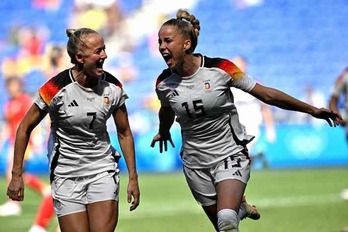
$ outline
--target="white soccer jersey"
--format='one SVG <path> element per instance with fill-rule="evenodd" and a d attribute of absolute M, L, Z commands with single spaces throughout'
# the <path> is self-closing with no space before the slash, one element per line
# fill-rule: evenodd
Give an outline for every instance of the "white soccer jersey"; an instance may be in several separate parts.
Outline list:
<path fill-rule="evenodd" d="M 236 108 L 233 102 L 233 96 L 230 87 L 236 87 L 248 92 L 255 86 L 256 82 L 243 73 L 231 62 L 225 59 L 217 58 L 211 58 L 199 55 L 202 57 L 202 64 L 194 75 L 186 77 L 180 77 L 169 69 L 164 70 L 157 80 L 156 85 L 156 92 L 160 101 L 163 106 L 171 107 L 175 112 L 177 122 L 180 124 L 182 133 L 182 146 L 181 155 L 184 165 L 191 168 L 203 168 L 215 163 L 244 149 L 245 144 L 249 142 L 254 137 L 246 134 L 244 126 L 240 124 Z"/>
<path fill-rule="evenodd" d="M 111 145 L 107 129 L 106 122 L 116 108 L 124 104 L 126 98 L 128 98 L 122 87 L 121 83 L 109 73 L 104 72 L 103 77 L 99 78 L 98 83 L 94 88 L 87 88 L 80 86 L 74 79 L 70 68 L 58 74 L 43 85 L 39 90 L 38 96 L 35 102 L 39 108 L 48 112 L 50 116 L 51 124 L 51 131 L 48 146 L 48 156 L 50 164 L 51 182 L 54 175 L 68 177 L 76 177 L 96 174 L 101 172 L 115 169 L 119 155 Z"/>

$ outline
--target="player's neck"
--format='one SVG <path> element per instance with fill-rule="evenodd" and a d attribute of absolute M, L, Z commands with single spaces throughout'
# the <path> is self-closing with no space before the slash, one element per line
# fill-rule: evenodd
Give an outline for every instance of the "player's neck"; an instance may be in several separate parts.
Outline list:
<path fill-rule="evenodd" d="M 201 65 L 201 57 L 199 56 L 187 55 L 189 56 L 186 56 L 181 66 L 176 71 L 179 76 L 184 77 L 191 76 L 195 73 L 196 73 L 198 69 Z"/>
<path fill-rule="evenodd" d="M 97 85 L 98 81 L 98 78 L 93 77 L 89 77 L 82 71 L 84 70 L 77 70 L 73 69 L 72 71 L 73 77 L 78 84 L 83 87 L 88 88 L 92 88 Z"/>

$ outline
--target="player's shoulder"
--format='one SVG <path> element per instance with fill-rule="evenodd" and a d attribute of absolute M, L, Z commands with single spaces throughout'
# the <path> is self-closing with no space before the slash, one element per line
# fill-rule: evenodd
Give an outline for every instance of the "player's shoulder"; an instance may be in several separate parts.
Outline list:
<path fill-rule="evenodd" d="M 102 80 L 106 81 L 107 82 L 117 86 L 118 87 L 122 89 L 123 87 L 122 83 L 114 76 L 110 73 L 106 71 L 104 71 L 104 76 L 103 74 Z"/>
<path fill-rule="evenodd" d="M 73 82 L 73 78 L 71 75 L 70 69 L 66 69 L 50 79 L 41 86 L 38 91 L 40 95 L 46 99 L 46 103 L 50 102 L 51 99 L 63 88 Z"/>
<path fill-rule="evenodd" d="M 225 58 L 217 57 L 215 57 L 203 56 L 204 62 L 204 67 L 211 68 L 219 68 L 224 70 L 227 69 L 231 68 L 235 68 L 236 66 L 233 62 Z"/>
<path fill-rule="evenodd" d="M 156 82 L 156 87 L 162 82 L 168 78 L 173 74 L 173 71 L 171 69 L 167 68 L 168 69 L 164 69 L 161 74 L 157 77 Z"/>
<path fill-rule="evenodd" d="M 203 66 L 204 68 L 208 68 L 220 70 L 232 76 L 237 73 L 241 73 L 241 70 L 231 61 L 225 58 L 218 57 L 214 57 L 202 56 L 203 62 Z"/>
<path fill-rule="evenodd" d="M 73 78 L 71 73 L 71 69 L 66 69 L 59 73 L 55 76 L 48 80 L 43 86 L 43 87 L 50 84 L 54 83 L 56 85 L 63 87 L 73 82 Z"/>
<path fill-rule="evenodd" d="M 70 69 L 66 69 L 59 73 L 55 76 L 51 78 L 47 81 L 40 87 L 38 91 L 39 95 L 44 102 L 48 105 L 49 105 L 54 97 L 66 86 L 73 82 L 73 78 Z"/>

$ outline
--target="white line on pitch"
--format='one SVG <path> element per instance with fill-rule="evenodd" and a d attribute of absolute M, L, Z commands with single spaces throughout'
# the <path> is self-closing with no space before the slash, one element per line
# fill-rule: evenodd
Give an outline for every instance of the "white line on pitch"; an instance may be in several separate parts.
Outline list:
<path fill-rule="evenodd" d="M 120 219 L 138 218 L 140 217 L 145 218 L 150 217 L 168 216 L 178 214 L 182 214 L 183 212 L 195 214 L 199 214 L 203 213 L 200 206 L 193 201 L 186 200 L 188 201 L 172 202 L 168 202 L 168 204 L 159 204 L 155 202 L 145 202 L 143 201 L 137 210 L 133 212 L 129 212 L 127 204 L 120 202 Z M 249 204 L 255 204 L 260 209 L 265 208 L 269 208 L 292 207 L 305 206 L 320 205 L 339 202 L 343 201 L 338 194 L 331 194 L 329 195 L 313 195 L 293 197 L 279 197 L 259 199 L 249 200 Z"/>

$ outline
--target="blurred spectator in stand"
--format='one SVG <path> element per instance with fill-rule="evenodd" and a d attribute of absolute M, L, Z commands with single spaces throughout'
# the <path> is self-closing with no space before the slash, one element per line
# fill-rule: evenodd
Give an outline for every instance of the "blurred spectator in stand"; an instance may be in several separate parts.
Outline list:
<path fill-rule="evenodd" d="M 232 91 L 234 98 L 234 103 L 236 106 L 239 116 L 240 121 L 246 128 L 247 133 L 256 136 L 247 146 L 249 150 L 252 160 L 252 165 L 256 166 L 260 166 L 263 168 L 268 168 L 267 160 L 265 156 L 264 151 L 260 148 L 257 152 L 255 148 L 261 135 L 261 129 L 263 125 L 265 126 L 266 138 L 269 143 L 273 143 L 276 139 L 276 135 L 272 111 L 270 107 L 257 99 L 251 95 L 237 88 L 233 88 Z M 232 61 L 242 72 L 247 73 L 247 59 L 241 56 L 237 56 L 232 59 Z"/>
<path fill-rule="evenodd" d="M 31 97 L 24 92 L 22 88 L 22 81 L 19 77 L 15 76 L 6 78 L 6 87 L 9 95 L 9 99 L 4 106 L 4 113 L 6 122 L 6 126 L 1 135 L 1 147 L 4 147 L 6 139 L 8 140 L 7 159 L 8 160 L 6 168 L 6 180 L 8 184 L 10 182 L 14 148 L 14 143 L 18 126 L 21 121 L 33 102 Z M 27 172 L 26 171 L 24 178 L 25 184 L 39 193 L 42 194 L 43 198 L 41 202 L 33 225 L 29 232 L 45 232 L 49 224 L 51 219 L 54 215 L 53 204 L 49 185 L 36 176 Z M 21 207 L 18 201 L 7 200 L 7 202 L 0 206 L 0 216 L 19 216 L 21 213 Z M 40 133 L 36 130 L 27 150 L 25 159 L 27 160 L 36 152 L 40 149 L 42 144 L 41 141 Z"/>
<path fill-rule="evenodd" d="M 45 75 L 47 79 L 58 74 L 60 71 L 69 67 L 70 67 L 70 60 L 65 51 L 66 51 L 66 47 L 64 46 L 55 45 L 51 44 L 47 44 L 45 50 L 45 54 L 43 67 Z"/>
<path fill-rule="evenodd" d="M 8 38 L 8 42 L 14 47 L 16 51 L 10 56 L 3 59 L 2 65 L 1 69 L 3 76 L 20 76 L 22 77 L 36 69 L 39 70 L 42 68 L 44 49 L 46 41 L 49 31 L 44 27 L 26 27 L 16 26 L 12 28 L 13 30 Z"/>
<path fill-rule="evenodd" d="M 346 67 L 341 73 L 336 80 L 334 86 L 333 90 L 330 97 L 329 104 L 329 108 L 338 112 L 341 112 L 344 120 L 344 123 L 341 125 L 345 127 L 345 132 L 347 144 L 348 144 L 348 125 L 347 121 L 348 115 L 348 67 Z M 341 196 L 344 200 L 348 200 L 348 188 L 342 191 Z M 343 104 L 342 105 L 339 103 L 343 102 Z M 348 231 L 348 227 L 347 230 L 345 231 Z"/>
<path fill-rule="evenodd" d="M 103 27 L 101 31 L 102 34 L 107 38 L 108 38 L 114 34 L 119 32 L 121 27 L 122 21 L 125 17 L 124 13 L 122 11 L 118 0 L 104 0 L 102 1 L 97 1 L 94 3 L 99 5 L 98 6 L 103 8 L 106 15 L 106 23 Z"/>
<path fill-rule="evenodd" d="M 44 50 L 46 39 L 48 33 L 47 29 L 43 27 L 39 28 L 29 27 L 22 27 L 18 33 L 19 43 L 19 50 L 17 58 L 18 66 L 21 73 L 19 74 L 23 75 L 27 73 L 33 69 L 40 69 L 42 62 Z"/>
<path fill-rule="evenodd" d="M 162 22 L 169 18 L 169 14 L 170 15 L 175 12 L 178 8 L 182 8 L 189 9 L 196 7 L 195 6 L 201 0 L 179 0 L 173 1 L 151 0 L 142 0 L 141 6 L 134 12 L 124 19 L 124 23 L 122 24 L 122 28 L 123 34 L 127 40 L 123 40 L 128 44 L 130 40 L 134 45 L 145 39 L 148 44 L 149 53 L 154 57 L 160 58 L 158 51 L 158 28 L 161 26 Z"/>
<path fill-rule="evenodd" d="M 306 85 L 305 90 L 305 91 L 302 97 L 300 97 L 300 100 L 307 102 L 312 105 L 319 108 L 324 107 L 327 105 L 327 101 L 325 98 L 323 93 L 315 88 L 311 83 L 310 83 Z M 298 112 L 292 112 L 291 117 L 291 122 L 299 124 L 305 124 L 317 126 L 321 126 L 326 124 L 325 121 L 319 120 L 316 119 L 305 114 Z"/>
<path fill-rule="evenodd" d="M 62 0 L 32 0 L 31 3 L 33 9 L 38 9 L 38 10 L 42 9 L 49 10 L 57 10 L 61 6 Z"/>
<path fill-rule="evenodd" d="M 121 22 L 123 18 L 123 14 L 120 8 L 117 0 L 101 0 L 97 1 L 91 0 L 75 0 L 73 9 L 69 23 L 70 28 L 76 28 L 87 27 L 95 30 L 100 32 L 103 36 L 106 39 L 116 32 L 119 27 Z"/>
<path fill-rule="evenodd" d="M 100 32 L 103 36 L 109 48 L 113 51 L 108 57 L 109 61 L 106 68 L 111 72 L 112 72 L 125 84 L 135 79 L 138 73 L 133 63 L 132 51 L 134 47 L 132 43 L 124 33 L 123 29 L 121 26 L 125 16 L 121 9 L 118 0 L 103 0 L 99 1 L 87 0 L 75 0 L 74 4 L 74 8 L 69 21 L 70 28 L 75 28 L 88 27 Z"/>

